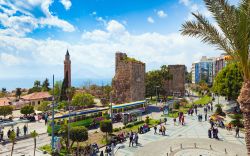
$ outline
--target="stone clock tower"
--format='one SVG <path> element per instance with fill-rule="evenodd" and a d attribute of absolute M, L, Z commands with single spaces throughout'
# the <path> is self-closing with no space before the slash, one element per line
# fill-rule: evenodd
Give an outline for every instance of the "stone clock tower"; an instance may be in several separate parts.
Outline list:
<path fill-rule="evenodd" d="M 70 56 L 68 50 L 67 51 L 65 56 L 64 65 L 64 78 L 65 80 L 67 76 L 68 82 L 68 87 L 71 87 L 71 63 Z"/>

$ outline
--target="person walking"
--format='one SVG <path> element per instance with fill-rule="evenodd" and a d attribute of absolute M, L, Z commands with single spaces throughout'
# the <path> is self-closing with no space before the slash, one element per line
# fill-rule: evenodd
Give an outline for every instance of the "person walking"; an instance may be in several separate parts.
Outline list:
<path fill-rule="evenodd" d="M 135 139 L 136 147 L 138 144 L 138 140 L 139 138 L 137 133 L 135 133 Z"/>
<path fill-rule="evenodd" d="M 167 123 L 167 118 L 165 116 L 164 120 L 166 126 Z"/>
<path fill-rule="evenodd" d="M 238 126 L 237 125 L 235 129 L 236 135 L 234 136 L 239 138 L 240 137 L 239 134 L 239 130 L 240 130 Z"/>
<path fill-rule="evenodd" d="M 133 133 L 132 140 L 132 148 L 134 145 L 135 142 L 136 144 L 135 133 Z"/>
<path fill-rule="evenodd" d="M 25 136 L 27 132 L 27 126 L 25 124 L 23 128 L 24 134 Z"/>
<path fill-rule="evenodd" d="M 154 132 L 155 130 L 154 134 L 157 134 L 157 127 L 158 126 L 154 125 Z"/>
<path fill-rule="evenodd" d="M 205 121 L 207 121 L 207 113 L 205 113 Z"/>
<path fill-rule="evenodd" d="M 7 133 L 7 137 L 10 138 L 11 130 L 9 129 Z"/>
<path fill-rule="evenodd" d="M 176 118 L 173 119 L 174 125 L 175 127 L 176 125 Z"/>
<path fill-rule="evenodd" d="M 132 140 L 133 142 L 133 133 L 132 130 L 129 136 L 129 148 L 131 145 L 131 143 L 133 147 Z"/>
<path fill-rule="evenodd" d="M 19 137 L 20 131 L 19 127 L 17 127 L 16 132 L 16 136 Z"/>
<path fill-rule="evenodd" d="M 184 116 L 183 114 L 181 121 L 182 125 L 184 125 Z"/>
<path fill-rule="evenodd" d="M 210 127 L 208 130 L 208 136 L 211 140 L 212 134 L 211 128 Z"/>

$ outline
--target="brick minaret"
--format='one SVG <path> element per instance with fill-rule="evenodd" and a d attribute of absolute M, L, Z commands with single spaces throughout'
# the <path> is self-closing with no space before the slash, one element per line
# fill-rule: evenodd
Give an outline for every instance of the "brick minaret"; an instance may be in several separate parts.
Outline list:
<path fill-rule="evenodd" d="M 67 74 L 68 77 L 68 87 L 71 87 L 71 63 L 70 56 L 68 50 L 67 51 L 65 56 L 64 65 L 64 78 L 65 80 Z"/>

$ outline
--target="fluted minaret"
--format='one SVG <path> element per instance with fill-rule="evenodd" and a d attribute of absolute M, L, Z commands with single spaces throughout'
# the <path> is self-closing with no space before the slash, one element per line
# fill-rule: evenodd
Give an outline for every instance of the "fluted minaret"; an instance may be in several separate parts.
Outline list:
<path fill-rule="evenodd" d="M 68 87 L 71 87 L 71 63 L 70 56 L 68 50 L 67 51 L 65 56 L 64 65 L 64 78 L 65 80 L 67 76 L 68 82 Z"/>

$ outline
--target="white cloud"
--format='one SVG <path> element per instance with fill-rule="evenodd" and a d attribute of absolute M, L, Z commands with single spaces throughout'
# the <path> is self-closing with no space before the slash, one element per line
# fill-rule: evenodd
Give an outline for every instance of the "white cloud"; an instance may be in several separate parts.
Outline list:
<path fill-rule="evenodd" d="M 69 10 L 72 4 L 70 0 L 61 0 L 60 2 L 62 3 L 66 10 Z"/>
<path fill-rule="evenodd" d="M 24 36 L 28 33 L 32 32 L 34 29 L 41 28 L 45 26 L 61 28 L 62 30 L 67 32 L 71 32 L 75 30 L 74 26 L 67 22 L 67 21 L 60 19 L 52 14 L 52 13 L 49 9 L 53 2 L 52 0 L 27 0 L 26 2 L 20 1 L 14 1 L 0 0 L 0 21 L 1 25 L 5 28 L 1 29 L 0 30 L 0 34 L 10 35 L 15 36 Z M 40 8 L 40 10 L 44 15 L 40 17 L 35 17 L 32 12 L 34 8 Z M 15 15 L 16 12 L 20 12 L 18 13 L 22 15 Z M 64 1 L 66 0 L 61 0 Z"/>
<path fill-rule="evenodd" d="M 67 47 L 68 48 L 71 56 L 72 64 L 72 78 L 110 78 L 114 76 L 115 64 L 115 52 L 118 51 L 126 52 L 130 56 L 145 62 L 147 71 L 158 68 L 164 64 L 185 64 L 190 68 L 192 62 L 196 61 L 200 56 L 205 55 L 210 56 L 215 55 L 219 55 L 220 52 L 216 51 L 211 47 L 201 43 L 198 39 L 181 36 L 179 33 L 173 33 L 165 35 L 153 32 L 154 33 L 130 34 L 124 25 L 117 21 L 113 20 L 107 22 L 106 27 L 102 30 L 87 31 L 82 34 L 82 40 L 76 43 L 70 43 L 63 41 L 49 39 L 45 40 L 38 40 L 34 39 L 0 35 L 0 51 L 13 56 L 23 58 L 27 61 L 23 62 L 21 70 L 18 65 L 9 67 L 5 64 L 0 65 L 1 72 L 6 74 L 0 76 L 0 78 L 5 77 L 17 77 L 17 68 L 19 73 L 24 73 L 24 75 L 47 77 L 55 73 L 57 77 L 63 77 L 63 62 Z M 19 62 L 9 56 L 13 61 L 9 62 Z M 2 64 L 2 58 L 0 62 Z"/>
<path fill-rule="evenodd" d="M 110 32 L 115 33 L 123 32 L 125 29 L 125 27 L 120 23 L 115 20 L 112 20 L 108 22 L 107 27 L 106 29 Z"/>
<path fill-rule="evenodd" d="M 19 57 L 6 53 L 0 53 L 0 62 L 8 66 L 20 65 L 20 64 L 25 62 L 25 60 L 23 58 Z"/>
<path fill-rule="evenodd" d="M 190 4 L 190 0 L 179 0 L 179 3 L 184 4 L 186 6 L 188 6 Z"/>
<path fill-rule="evenodd" d="M 58 18 L 59 17 L 53 16 L 49 18 L 41 18 L 40 22 L 38 23 L 44 25 L 57 27 L 62 29 L 63 31 L 67 32 L 71 32 L 75 31 L 75 30 L 74 26 L 73 26 L 67 22 Z"/>
<path fill-rule="evenodd" d="M 163 10 L 159 10 L 158 12 L 157 10 L 157 14 L 160 18 L 164 18 L 168 16 L 167 15 Z"/>
<path fill-rule="evenodd" d="M 154 23 L 154 19 L 152 17 L 148 17 L 147 20 L 149 23 Z"/>

